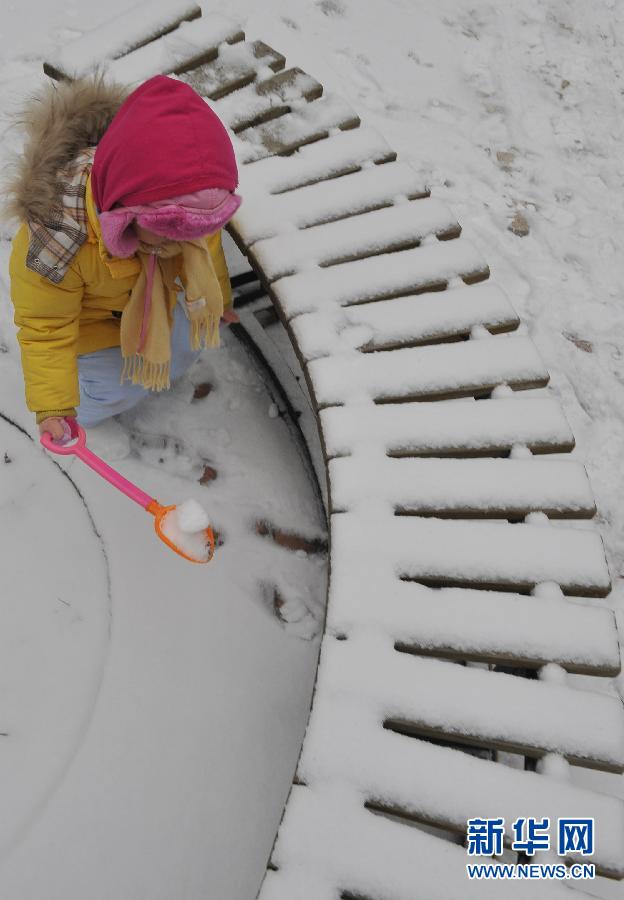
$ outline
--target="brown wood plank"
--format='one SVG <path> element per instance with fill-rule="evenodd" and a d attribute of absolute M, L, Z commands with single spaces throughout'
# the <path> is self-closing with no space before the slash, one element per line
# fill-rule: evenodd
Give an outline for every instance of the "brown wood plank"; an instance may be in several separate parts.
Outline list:
<path fill-rule="evenodd" d="M 531 758 L 539 759 L 544 756 L 547 751 L 528 742 L 510 741 L 500 739 L 494 740 L 490 737 L 434 727 L 422 721 L 398 717 L 387 717 L 382 726 L 396 733 L 415 738 L 434 738 L 453 744 L 460 744 L 522 755 Z M 570 764 L 596 770 L 619 774 L 624 772 L 624 767 L 606 760 L 594 758 L 589 756 L 578 756 L 566 753 L 565 757 Z"/>
<path fill-rule="evenodd" d="M 170 33 L 179 27 L 179 25 L 186 21 L 191 21 L 202 16 L 202 9 L 197 5 L 185 15 L 180 17 L 169 25 L 159 29 L 149 32 L 147 36 L 140 40 L 129 44 L 124 50 L 124 52 L 113 56 L 112 59 L 117 59 L 127 55 L 136 50 Z M 55 66 L 51 63 L 43 61 L 43 73 L 57 81 L 66 80 L 73 80 L 68 74 Z M 94 59 L 93 64 L 96 65 L 102 59 Z M 77 41 L 82 40 L 79 37 Z"/>
<path fill-rule="evenodd" d="M 276 155 L 288 155 L 300 148 L 328 137 L 331 128 L 347 130 L 359 127 L 361 119 L 343 102 L 337 103 L 335 98 L 322 97 L 309 104 L 306 111 L 299 110 L 288 113 L 280 118 L 246 130 L 241 135 L 242 139 L 252 144 L 243 164 L 250 164 L 260 159 Z"/>
<path fill-rule="evenodd" d="M 259 67 L 267 67 L 277 73 L 285 67 L 285 57 L 263 42 L 255 41 L 253 42 L 241 42 L 240 48 L 250 49 L 253 58 L 236 63 L 227 52 L 219 55 L 211 61 L 197 66 L 181 75 L 182 79 L 201 95 L 211 100 L 217 100 L 256 81 Z M 235 43 L 234 48 L 238 49 L 239 45 Z"/>
<path fill-rule="evenodd" d="M 210 47 L 200 53 L 190 57 L 182 62 L 178 63 L 176 67 L 171 70 L 162 74 L 172 74 L 180 75 L 201 65 L 217 58 L 218 56 L 218 48 Z M 231 44 L 236 44 L 245 40 L 245 33 L 241 30 L 227 39 L 226 43 Z"/>
<path fill-rule="evenodd" d="M 515 654 L 503 651 L 497 652 L 490 650 L 468 649 L 447 643 L 442 643 L 426 646 L 413 639 L 408 642 L 396 642 L 394 646 L 397 651 L 420 656 L 429 656 L 457 662 L 463 662 L 468 661 L 485 663 L 519 669 L 537 669 L 550 662 L 558 664 L 568 672 L 574 674 L 583 674 L 604 677 L 616 677 L 620 671 L 620 665 L 607 665 L 575 662 L 565 658 L 552 658 L 553 654 L 542 656 L 526 654 Z"/>
<path fill-rule="evenodd" d="M 323 88 L 321 84 L 297 67 L 282 72 L 269 79 L 256 84 L 256 102 L 253 106 L 253 112 L 236 114 L 228 123 L 234 132 L 238 134 L 249 128 L 258 126 L 280 117 L 292 111 L 293 94 L 297 94 L 298 99 L 304 99 L 309 102 L 317 99 L 323 95 Z"/>

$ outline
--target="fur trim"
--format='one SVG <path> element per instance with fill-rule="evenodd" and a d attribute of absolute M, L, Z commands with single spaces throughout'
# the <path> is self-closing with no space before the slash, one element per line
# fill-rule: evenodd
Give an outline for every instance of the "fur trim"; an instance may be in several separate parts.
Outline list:
<path fill-rule="evenodd" d="M 4 202 L 2 212 L 2 219 L 43 223 L 49 222 L 51 213 L 61 206 L 61 183 L 59 172 L 73 161 L 85 147 L 98 143 L 119 108 L 131 90 L 114 82 L 105 82 L 104 73 L 98 72 L 93 75 L 71 81 L 46 84 L 13 118 L 14 124 L 22 127 L 25 132 L 24 148 L 9 164 L 9 174 L 3 186 Z"/>

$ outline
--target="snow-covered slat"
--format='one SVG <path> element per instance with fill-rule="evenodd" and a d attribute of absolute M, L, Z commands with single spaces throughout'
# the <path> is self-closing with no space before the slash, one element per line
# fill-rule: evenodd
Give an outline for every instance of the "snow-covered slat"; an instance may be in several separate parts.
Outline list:
<path fill-rule="evenodd" d="M 479 325 L 484 326 L 492 333 L 514 330 L 519 324 L 519 317 L 498 285 L 486 281 L 477 284 L 451 288 L 445 291 L 387 299 L 380 302 L 353 305 L 319 313 L 305 313 L 291 320 L 290 325 L 301 353 L 306 360 L 341 352 L 350 347 L 364 351 L 388 349 L 444 341 L 460 337 L 468 337 L 473 327 Z"/>
<path fill-rule="evenodd" d="M 361 628 L 383 629 L 399 650 L 459 660 L 468 660 L 535 668 L 553 661 L 570 672 L 611 676 L 620 670 L 620 653 L 613 612 L 589 602 L 564 598 L 554 585 L 541 585 L 536 595 L 458 588 L 430 588 L 416 583 L 400 581 L 393 574 L 377 582 L 379 590 L 372 593 L 366 588 L 376 577 L 366 565 L 360 564 L 349 591 L 340 591 L 340 602 L 329 606 L 326 626 L 328 633 L 342 638 Z"/>
<path fill-rule="evenodd" d="M 322 686 L 317 692 L 305 742 L 296 775 L 314 792 L 324 783 L 350 783 L 367 803 L 465 835 L 467 819 L 477 816 L 505 819 L 506 844 L 510 845 L 513 835 L 511 824 L 519 817 L 534 817 L 536 810 L 550 819 L 554 847 L 556 843 L 556 825 L 558 817 L 594 817 L 599 837 L 591 860 L 603 873 L 618 877 L 624 876 L 624 862 L 621 851 L 624 841 L 624 804 L 620 800 L 528 771 L 514 769 L 468 755 L 457 750 L 406 737 L 382 728 L 375 713 L 358 692 L 325 691 Z"/>
<path fill-rule="evenodd" d="M 307 229 L 311 226 L 340 219 L 384 206 L 391 206 L 397 196 L 413 198 L 424 196 L 426 192 L 421 176 L 408 166 L 401 163 L 388 163 L 348 175 L 267 197 L 261 202 L 244 204 L 236 216 L 236 229 L 242 240 L 248 245 L 287 229 Z M 313 249 L 311 245 L 309 253 L 313 256 Z"/>
<path fill-rule="evenodd" d="M 378 403 L 462 396 L 490 392 L 497 384 L 506 383 L 520 390 L 544 386 L 548 381 L 548 374 L 532 341 L 525 337 L 509 337 L 502 335 L 489 339 L 401 349 L 363 354 L 355 352 L 314 359 L 307 365 L 319 406 L 339 405 L 368 396 Z"/>
<path fill-rule="evenodd" d="M 259 897 L 266 900 L 395 900 L 484 900 L 484 881 L 467 879 L 466 871 L 467 857 L 465 847 L 440 840 L 434 836 L 366 810 L 358 788 L 349 779 L 344 781 L 332 780 L 312 790 L 304 786 L 293 785 L 271 858 L 276 870 L 267 870 Z M 498 880 L 491 895 L 499 900 L 558 900 L 590 900 L 590 895 L 575 889 L 573 893 L 557 882 L 533 880 L 528 891 L 526 881 Z"/>
<path fill-rule="evenodd" d="M 175 30 L 119 59 L 109 64 L 108 73 L 113 79 L 122 83 L 135 84 L 158 74 L 168 74 L 188 70 L 217 56 L 219 45 L 224 42 L 233 43 L 244 40 L 244 33 L 236 22 L 222 15 L 212 14 L 210 16 L 183 23 Z"/>
<path fill-rule="evenodd" d="M 467 239 L 461 237 L 456 240 L 446 241 L 389 254 L 384 254 L 323 268 L 312 268 L 277 280 L 272 287 L 275 296 L 288 318 L 307 312 L 322 310 L 335 305 L 347 305 L 414 293 L 444 290 L 450 280 L 459 277 L 482 281 L 488 277 L 489 271 L 480 251 Z"/>
<path fill-rule="evenodd" d="M 219 54 L 217 58 L 182 74 L 179 78 L 191 85 L 200 95 L 212 100 L 216 100 L 251 83 L 260 75 L 265 75 L 282 70 L 285 66 L 285 57 L 261 41 L 248 42 L 242 41 L 234 44 L 222 44 L 219 48 Z"/>
<path fill-rule="evenodd" d="M 383 530 L 384 547 L 383 558 L 378 559 L 378 572 L 392 571 L 400 578 L 434 584 L 491 587 L 495 589 L 530 590 L 541 582 L 554 581 L 568 594 L 605 597 L 611 587 L 603 547 L 598 533 L 585 528 L 454 520 L 408 516 L 379 516 L 379 504 L 373 500 L 370 515 L 364 510 L 332 515 L 332 583 L 334 591 L 338 591 L 338 572 L 345 573 L 344 563 L 357 566 L 357 555 L 378 554 L 376 526 Z M 371 535 L 363 534 L 362 520 L 370 521 Z"/>
<path fill-rule="evenodd" d="M 455 216 L 442 202 L 430 198 L 408 203 L 404 203 L 296 232 L 289 231 L 272 238 L 258 242 L 254 247 L 254 256 L 269 281 L 297 272 L 302 266 L 323 265 L 376 255 L 386 250 L 402 249 L 407 246 L 413 246 L 428 235 L 447 234 L 453 230 L 459 231 Z"/>
<path fill-rule="evenodd" d="M 397 652 L 388 636 L 382 633 L 362 629 L 351 634 L 347 640 L 329 642 L 324 648 L 316 688 L 317 693 L 359 695 L 379 724 L 401 733 L 443 736 L 448 740 L 492 746 L 512 752 L 538 757 L 551 752 L 565 756 L 571 763 L 618 772 L 624 771 L 624 710 L 618 697 L 520 677 Z"/>
<path fill-rule="evenodd" d="M 393 458 L 371 454 L 335 458 L 329 462 L 333 512 L 357 508 L 363 494 L 361 485 L 366 484 L 365 497 L 387 501 L 399 513 L 451 516 L 500 516 L 514 518 L 522 517 L 532 511 L 542 511 L 550 517 L 592 518 L 596 509 L 585 469 L 580 463 L 568 460 L 534 459 L 443 459 Z"/>
<path fill-rule="evenodd" d="M 181 23 L 201 16 L 201 10 L 197 3 L 186 0 L 145 0 L 127 11 L 83 34 L 75 40 L 65 43 L 50 54 L 48 62 L 44 63 L 44 72 L 52 78 L 77 77 L 83 75 L 96 64 L 120 57 L 151 41 L 173 30 Z"/>
<path fill-rule="evenodd" d="M 507 454 L 514 445 L 526 445 L 533 453 L 566 452 L 574 448 L 574 437 L 559 403 L 550 398 L 524 398 L 517 396 L 509 399 L 461 400 L 440 403 L 383 405 L 357 404 L 321 409 L 320 418 L 326 452 L 329 457 L 348 454 L 360 448 L 373 452 L 377 450 L 396 456 L 486 455 Z"/>
<path fill-rule="evenodd" d="M 306 144 L 325 138 L 332 128 L 349 129 L 358 127 L 360 120 L 346 101 L 334 94 L 328 94 L 312 103 L 307 104 L 275 120 L 247 130 L 241 134 L 237 155 L 240 162 L 249 163 L 273 155 L 291 152 Z"/>
<path fill-rule="evenodd" d="M 292 106 L 304 101 L 308 102 L 321 97 L 323 90 L 321 84 L 300 69 L 294 68 L 282 72 L 258 83 L 254 83 L 222 98 L 214 103 L 214 108 L 221 120 L 237 133 L 249 128 L 277 118 L 291 111 Z"/>
<path fill-rule="evenodd" d="M 257 197 L 259 202 L 265 202 L 266 195 L 277 194 L 337 177 L 357 171 L 365 163 L 382 163 L 394 161 L 397 155 L 378 132 L 366 127 L 336 132 L 323 140 L 302 147 L 289 157 L 269 157 L 255 162 L 253 166 L 243 166 L 239 174 L 241 190 L 247 199 Z"/>

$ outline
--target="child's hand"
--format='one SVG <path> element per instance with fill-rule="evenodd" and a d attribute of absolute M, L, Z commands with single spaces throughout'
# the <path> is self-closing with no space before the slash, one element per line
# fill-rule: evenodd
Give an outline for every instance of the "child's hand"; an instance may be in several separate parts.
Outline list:
<path fill-rule="evenodd" d="M 230 308 L 224 310 L 221 321 L 229 325 L 229 324 L 236 323 L 240 322 L 240 318 L 234 310 Z"/>
<path fill-rule="evenodd" d="M 62 417 L 50 417 L 39 423 L 39 431 L 41 435 L 46 432 L 50 434 L 53 440 L 61 440 L 64 436 L 64 428 L 63 423 L 64 421 Z"/>

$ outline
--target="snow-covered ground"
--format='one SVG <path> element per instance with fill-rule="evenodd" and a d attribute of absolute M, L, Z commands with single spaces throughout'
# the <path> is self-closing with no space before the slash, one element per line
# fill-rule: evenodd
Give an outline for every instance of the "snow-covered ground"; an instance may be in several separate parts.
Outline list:
<path fill-rule="evenodd" d="M 227 538 L 211 571 L 191 571 L 156 544 L 144 516 L 71 462 L 68 471 L 87 504 L 47 458 L 11 425 L 1 425 L 12 475 L 3 479 L 4 584 L 10 587 L 2 616 L 2 696 L 0 731 L 23 736 L 19 746 L 0 737 L 1 776 L 9 802 L 0 822 L 4 859 L 0 873 L 0 894 L 20 898 L 197 898 L 209 895 L 225 900 L 248 900 L 259 881 L 302 736 L 318 646 L 283 630 L 258 597 L 255 584 L 276 567 L 275 551 L 248 529 L 254 514 L 272 514 L 287 524 L 320 527 L 310 488 L 280 420 L 267 416 L 268 399 L 232 340 L 206 360 L 192 378 L 218 386 L 204 401 L 190 402 L 191 386 L 141 412 L 135 427 L 145 435 L 164 432 L 188 442 L 189 456 L 172 453 L 160 467 L 155 443 L 122 465 L 124 473 L 164 499 L 201 498 Z M 560 398 L 578 441 L 573 457 L 588 466 L 614 587 L 609 601 L 624 614 L 624 357 L 622 161 L 624 11 L 614 0 L 590 5 L 579 0 L 529 0 L 495 4 L 479 0 L 381 0 L 364 4 L 349 0 L 215 0 L 201 6 L 239 20 L 249 39 L 262 39 L 351 103 L 364 123 L 376 127 L 431 188 L 432 197 L 447 202 L 509 297 L 551 373 L 551 391 Z M 0 27 L 0 105 L 5 113 L 42 81 L 41 63 L 49 48 L 131 7 L 126 1 L 5 2 Z M 34 433 L 23 403 L 8 300 L 1 312 L 2 412 Z M 198 453 L 213 461 L 221 476 L 211 485 L 199 488 L 188 477 Z M 6 299 L 8 243 L 0 243 L 0 287 Z M 277 563 L 290 582 L 297 579 L 294 560 L 284 550 Z M 607 776 L 598 788 L 622 795 L 622 777 Z M 623 897 L 622 885 L 601 885 L 602 897 Z M 308 583 L 322 581 L 321 565 L 309 564 Z M 45 594 L 49 581 L 66 586 L 61 598 Z M 513 220 L 529 231 L 523 238 L 508 229 Z M 16 143 L 10 132 L 0 145 L 0 155 Z M 159 593 L 144 589 L 157 570 Z M 208 404 L 200 423 L 197 402 Z M 270 488 L 286 477 L 284 492 Z"/>

